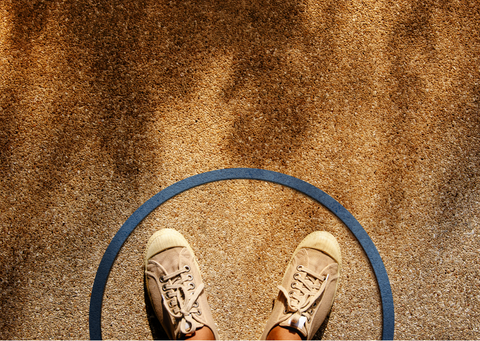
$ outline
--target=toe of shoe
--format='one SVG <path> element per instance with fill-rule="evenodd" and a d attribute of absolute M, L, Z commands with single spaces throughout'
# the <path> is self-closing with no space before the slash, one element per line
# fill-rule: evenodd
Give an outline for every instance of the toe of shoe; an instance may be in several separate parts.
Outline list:
<path fill-rule="evenodd" d="M 328 232 L 324 231 L 315 231 L 304 238 L 297 248 L 295 253 L 304 248 L 310 248 L 318 250 L 325 253 L 334 259 L 339 265 L 341 268 L 342 261 L 340 245 L 334 236 Z"/>
<path fill-rule="evenodd" d="M 192 254 L 194 253 L 189 244 L 182 234 L 175 230 L 170 228 L 165 228 L 156 232 L 152 235 L 147 243 L 146 251 L 144 256 L 145 266 L 147 266 L 148 260 L 157 254 L 161 252 L 170 248 L 177 247 L 187 247 Z"/>

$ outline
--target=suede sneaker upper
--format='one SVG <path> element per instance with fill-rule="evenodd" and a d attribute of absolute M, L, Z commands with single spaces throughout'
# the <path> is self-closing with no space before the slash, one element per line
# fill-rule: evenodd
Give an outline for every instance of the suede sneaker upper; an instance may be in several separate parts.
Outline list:
<path fill-rule="evenodd" d="M 312 339 L 328 314 L 333 303 L 340 271 L 341 262 L 340 249 L 334 237 L 326 232 L 315 232 L 304 239 L 295 252 L 287 268 L 281 284 L 279 294 L 275 302 L 274 307 L 261 339 L 266 339 L 270 331 L 277 325 L 295 329 L 306 339 Z M 325 252 L 330 252 L 331 256 Z"/>
<path fill-rule="evenodd" d="M 193 334 L 196 330 L 204 326 L 209 327 L 218 340 L 217 332 L 204 291 L 204 285 L 192 251 L 188 245 L 170 247 L 173 240 L 167 240 L 166 236 L 180 238 L 172 244 L 182 244 L 186 243 L 178 232 L 171 230 L 153 236 L 149 242 L 146 259 L 146 278 L 147 290 L 156 315 L 170 339 L 178 339 Z M 148 254 L 153 247 L 161 250 L 152 256 Z M 156 241 L 151 240 L 155 237 Z"/>

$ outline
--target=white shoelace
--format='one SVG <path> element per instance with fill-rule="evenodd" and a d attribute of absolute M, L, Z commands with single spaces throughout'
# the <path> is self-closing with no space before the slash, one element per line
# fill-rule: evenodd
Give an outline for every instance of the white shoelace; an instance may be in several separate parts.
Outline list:
<path fill-rule="evenodd" d="M 198 322 L 193 318 L 193 314 L 202 315 L 198 307 L 197 299 L 204 289 L 204 285 L 202 282 L 197 288 L 193 282 L 193 276 L 186 273 L 190 272 L 190 268 L 186 265 L 181 269 L 169 274 L 160 263 L 150 259 L 149 264 L 154 264 L 162 269 L 163 273 L 167 274 L 158 278 L 151 272 L 146 271 L 146 274 L 155 279 L 162 295 L 163 301 L 165 307 L 171 315 L 180 320 L 179 324 L 181 333 L 186 335 L 196 330 Z"/>

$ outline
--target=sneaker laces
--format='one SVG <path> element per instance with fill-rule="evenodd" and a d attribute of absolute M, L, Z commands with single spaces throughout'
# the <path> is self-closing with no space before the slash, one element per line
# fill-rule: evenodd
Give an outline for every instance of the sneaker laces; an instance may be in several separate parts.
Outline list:
<path fill-rule="evenodd" d="M 190 272 L 190 268 L 187 264 L 183 268 L 169 274 L 162 265 L 154 260 L 148 262 L 157 266 L 167 275 L 156 277 L 153 272 L 146 271 L 146 274 L 155 279 L 163 298 L 164 306 L 171 315 L 180 320 L 179 324 L 181 333 L 187 335 L 195 331 L 200 325 L 193 317 L 194 314 L 201 315 L 201 312 L 198 306 L 197 300 L 204 288 L 203 282 L 197 288 L 193 282 L 193 276 L 186 273 Z"/>
<path fill-rule="evenodd" d="M 336 279 L 339 275 L 323 275 L 324 272 L 336 264 L 330 264 L 322 270 L 321 274 L 317 274 L 309 269 L 302 265 L 297 265 L 297 271 L 293 276 L 294 281 L 292 282 L 290 291 L 280 285 L 278 287 L 285 297 L 287 301 L 287 306 L 284 313 L 289 315 L 290 318 L 288 322 L 289 324 L 298 328 L 302 329 L 306 322 L 310 322 L 312 316 L 315 308 L 320 305 L 321 301 L 317 303 L 317 301 L 323 293 L 329 281 Z"/>

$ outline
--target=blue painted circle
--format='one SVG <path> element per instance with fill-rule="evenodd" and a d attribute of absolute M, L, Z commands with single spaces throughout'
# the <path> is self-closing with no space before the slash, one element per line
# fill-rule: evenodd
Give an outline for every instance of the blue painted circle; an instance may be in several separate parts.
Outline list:
<path fill-rule="evenodd" d="M 101 315 L 103 296 L 108 276 L 117 255 L 127 238 L 142 220 L 156 208 L 171 198 L 189 189 L 212 182 L 225 180 L 242 179 L 261 180 L 280 184 L 296 190 L 312 198 L 327 208 L 341 220 L 350 230 L 360 243 L 370 262 L 375 274 L 380 293 L 382 304 L 383 322 L 382 339 L 393 340 L 394 332 L 394 309 L 393 298 L 389 278 L 382 260 L 374 244 L 366 232 L 352 214 L 333 198 L 318 188 L 300 179 L 277 172 L 259 169 L 247 168 L 231 168 L 212 171 L 196 175 L 180 181 L 164 189 L 151 198 L 134 212 L 121 227 L 108 246 L 98 268 L 92 289 L 89 316 L 90 339 L 101 340 Z"/>

